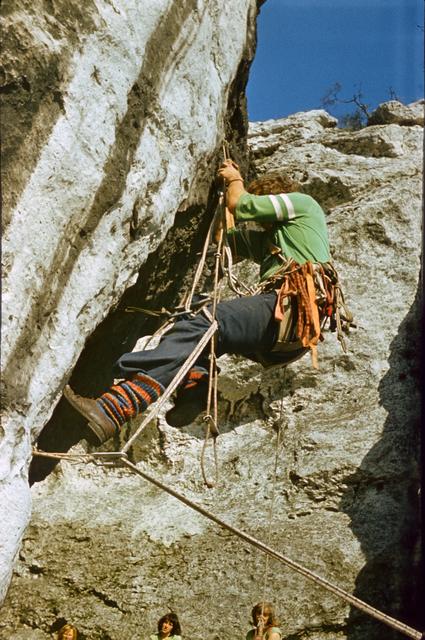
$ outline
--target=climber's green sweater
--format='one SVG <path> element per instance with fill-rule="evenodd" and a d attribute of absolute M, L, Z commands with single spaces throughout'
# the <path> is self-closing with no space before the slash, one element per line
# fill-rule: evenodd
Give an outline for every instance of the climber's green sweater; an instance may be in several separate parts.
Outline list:
<path fill-rule="evenodd" d="M 292 258 L 301 265 L 307 261 L 323 263 L 330 260 L 329 245 L 325 215 L 319 204 L 310 196 L 300 193 L 256 196 L 245 192 L 239 199 L 236 207 L 235 216 L 236 221 L 252 221 L 266 225 L 265 231 L 233 228 L 228 231 L 229 244 L 235 254 L 242 258 L 250 258 L 260 265 L 260 280 L 265 280 L 281 266 L 282 262 L 276 254 L 271 253 L 272 246 L 280 248 L 284 258 Z"/>

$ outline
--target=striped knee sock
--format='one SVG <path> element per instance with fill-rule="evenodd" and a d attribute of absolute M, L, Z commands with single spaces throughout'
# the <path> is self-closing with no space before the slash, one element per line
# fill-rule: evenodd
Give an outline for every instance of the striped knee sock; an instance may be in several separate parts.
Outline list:
<path fill-rule="evenodd" d="M 182 388 L 185 390 L 193 388 L 202 381 L 207 380 L 208 378 L 208 374 L 205 370 L 201 369 L 192 368 L 187 375 L 183 383 Z"/>
<path fill-rule="evenodd" d="M 97 403 L 118 429 L 130 419 L 135 417 L 140 413 L 146 410 L 148 406 L 157 400 L 164 391 L 163 385 L 144 373 L 137 373 L 132 380 L 126 380 L 117 384 L 112 386 L 109 390 L 97 399 Z"/>

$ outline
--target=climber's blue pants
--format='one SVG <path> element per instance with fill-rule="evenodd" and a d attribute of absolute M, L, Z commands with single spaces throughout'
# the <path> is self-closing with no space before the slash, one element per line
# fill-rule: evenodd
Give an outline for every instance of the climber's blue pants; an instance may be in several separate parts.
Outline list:
<path fill-rule="evenodd" d="M 277 337 L 278 324 L 274 319 L 274 311 L 276 303 L 276 292 L 271 292 L 225 301 L 217 304 L 216 317 L 218 324 L 216 357 L 226 354 L 238 354 L 250 357 L 256 352 L 268 353 L 273 346 Z M 163 336 L 158 346 L 154 349 L 123 354 L 113 368 L 115 377 L 129 378 L 135 372 L 144 372 L 167 387 L 210 326 L 210 322 L 202 312 L 193 317 L 181 319 L 176 322 L 170 331 Z M 208 356 L 211 348 L 207 345 L 195 364 L 196 368 L 208 370 Z"/>

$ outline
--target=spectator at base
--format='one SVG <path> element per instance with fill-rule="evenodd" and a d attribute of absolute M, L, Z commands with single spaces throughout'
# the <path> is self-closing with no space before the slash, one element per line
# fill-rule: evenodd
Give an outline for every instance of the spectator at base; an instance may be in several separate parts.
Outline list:
<path fill-rule="evenodd" d="M 74 626 L 70 624 L 65 624 L 58 632 L 57 640 L 76 640 L 78 639 L 78 635 L 77 628 Z"/>
<path fill-rule="evenodd" d="M 171 613 L 166 614 L 159 619 L 157 624 L 158 630 L 157 634 L 152 634 L 149 640 L 163 640 L 167 638 L 172 638 L 175 640 L 181 640 L 181 629 L 178 617 L 175 613 L 171 612 Z"/>
<path fill-rule="evenodd" d="M 277 617 L 273 605 L 269 602 L 259 602 L 252 608 L 252 623 L 255 627 L 250 630 L 246 636 L 246 640 L 282 640 L 282 635 Z"/>

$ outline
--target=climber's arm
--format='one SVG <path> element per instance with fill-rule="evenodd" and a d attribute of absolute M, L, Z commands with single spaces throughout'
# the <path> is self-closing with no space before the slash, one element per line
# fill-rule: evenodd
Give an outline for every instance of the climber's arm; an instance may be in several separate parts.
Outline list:
<path fill-rule="evenodd" d="M 224 178 L 226 185 L 226 204 L 231 214 L 234 214 L 240 196 L 245 193 L 244 182 L 237 165 L 231 160 L 226 160 L 220 168 L 218 173 L 220 177 Z"/>
<path fill-rule="evenodd" d="M 230 212 L 226 206 L 225 213 L 226 224 L 225 231 L 229 232 L 231 229 L 235 229 L 235 221 L 234 217 Z M 221 217 L 220 218 L 214 229 L 214 239 L 217 244 L 220 238 L 221 231 L 223 230 L 223 221 Z"/>

